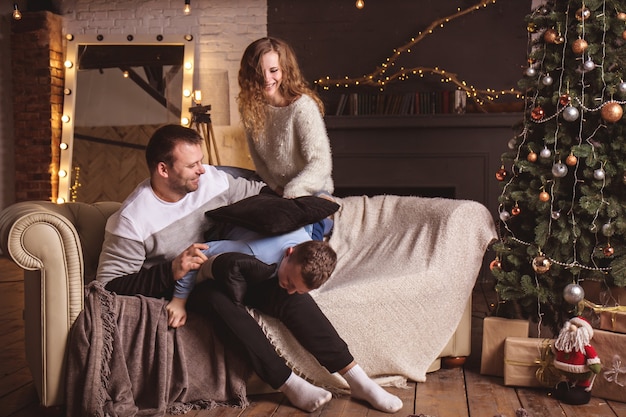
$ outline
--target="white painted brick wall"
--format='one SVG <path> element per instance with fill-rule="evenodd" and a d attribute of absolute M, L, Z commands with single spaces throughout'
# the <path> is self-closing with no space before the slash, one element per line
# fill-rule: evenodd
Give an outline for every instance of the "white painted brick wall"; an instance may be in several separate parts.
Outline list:
<path fill-rule="evenodd" d="M 203 103 L 211 104 L 211 96 L 228 96 L 228 111 L 218 109 L 214 103 L 212 113 L 214 124 L 236 125 L 240 122 L 235 100 L 238 91 L 237 76 L 241 56 L 246 46 L 254 40 L 267 35 L 267 0 L 190 0 L 192 11 L 190 15 L 183 15 L 184 0 L 65 0 L 62 6 L 65 33 L 80 34 L 193 34 L 195 44 L 195 61 L 194 88 L 203 90 Z M 222 85 L 228 77 L 228 88 Z"/>

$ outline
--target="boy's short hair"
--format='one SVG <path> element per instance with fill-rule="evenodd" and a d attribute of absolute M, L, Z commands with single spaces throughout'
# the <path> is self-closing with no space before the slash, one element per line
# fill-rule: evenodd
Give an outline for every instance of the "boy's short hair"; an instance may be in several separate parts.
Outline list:
<path fill-rule="evenodd" d="M 310 290 L 317 289 L 328 280 L 335 268 L 337 263 L 337 255 L 333 248 L 325 241 L 315 240 L 311 240 L 299 244 L 293 247 L 293 251 L 289 257 L 289 261 L 301 265 L 301 272 L 304 283 Z"/>

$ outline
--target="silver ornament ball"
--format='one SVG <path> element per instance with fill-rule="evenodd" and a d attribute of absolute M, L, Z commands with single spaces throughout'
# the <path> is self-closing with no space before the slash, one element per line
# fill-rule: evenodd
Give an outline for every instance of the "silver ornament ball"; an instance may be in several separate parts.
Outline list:
<path fill-rule="evenodd" d="M 571 122 L 575 121 L 579 118 L 580 114 L 577 108 L 572 106 L 567 106 L 563 111 L 563 118 L 567 121 Z"/>
<path fill-rule="evenodd" d="M 583 65 L 584 70 L 587 71 L 592 71 L 594 68 L 595 70 L 596 64 L 590 59 L 586 61 L 585 61 Z"/>
<path fill-rule="evenodd" d="M 585 293 L 583 288 L 577 284 L 568 284 L 563 291 L 563 296 L 564 300 L 570 304 L 575 305 L 584 300 Z"/>
<path fill-rule="evenodd" d="M 564 177 L 566 176 L 568 172 L 568 168 L 567 167 L 564 163 L 560 162 L 553 164 L 552 171 L 551 169 L 552 173 L 555 177 Z"/>
<path fill-rule="evenodd" d="M 618 87 L 619 91 L 622 93 L 626 93 L 626 82 L 621 82 Z"/>
<path fill-rule="evenodd" d="M 528 67 L 524 72 L 526 76 L 531 77 L 532 77 L 536 76 L 537 72 L 534 68 L 530 67 Z"/>
<path fill-rule="evenodd" d="M 505 210 L 500 212 L 499 216 L 501 220 L 506 222 L 507 221 L 510 219 L 511 215 L 508 211 Z"/>
<path fill-rule="evenodd" d="M 603 180 L 605 177 L 605 171 L 601 168 L 594 170 L 593 177 L 594 175 L 594 179 L 599 180 Z"/>
<path fill-rule="evenodd" d="M 554 220 L 558 220 L 560 217 L 561 216 L 560 211 L 552 211 L 551 214 L 551 218 Z"/>
<path fill-rule="evenodd" d="M 542 80 L 543 85 L 548 86 L 552 85 L 553 83 L 553 78 L 551 76 L 547 75 Z"/>
<path fill-rule="evenodd" d="M 550 158 L 552 154 L 550 150 L 546 147 L 544 147 L 540 152 L 540 156 L 545 159 Z"/>

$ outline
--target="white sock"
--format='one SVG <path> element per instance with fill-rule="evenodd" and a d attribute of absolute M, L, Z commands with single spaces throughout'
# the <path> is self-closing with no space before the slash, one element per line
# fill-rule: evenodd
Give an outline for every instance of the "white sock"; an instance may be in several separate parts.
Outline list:
<path fill-rule="evenodd" d="M 312 412 L 328 402 L 332 399 L 332 394 L 324 389 L 311 384 L 299 376 L 292 372 L 287 380 L 279 389 L 293 405 L 307 412 Z"/>
<path fill-rule="evenodd" d="M 349 385 L 351 390 L 351 396 L 358 399 L 366 401 L 378 410 L 389 413 L 394 413 L 400 410 L 403 406 L 402 400 L 396 396 L 387 392 L 372 380 L 367 375 L 359 365 L 356 365 L 342 375 Z"/>

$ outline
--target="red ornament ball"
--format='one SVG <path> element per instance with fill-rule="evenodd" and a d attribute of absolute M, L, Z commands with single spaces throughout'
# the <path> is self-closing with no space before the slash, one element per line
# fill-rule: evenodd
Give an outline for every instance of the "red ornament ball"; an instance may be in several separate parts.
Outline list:
<path fill-rule="evenodd" d="M 501 167 L 495 174 L 496 179 L 499 181 L 504 181 L 506 178 L 508 174 L 504 167 Z"/>
<path fill-rule="evenodd" d="M 609 244 L 603 249 L 603 254 L 607 257 L 613 256 L 614 252 L 614 248 Z"/>
<path fill-rule="evenodd" d="M 572 154 L 570 154 L 566 159 L 565 161 L 566 165 L 570 166 L 574 166 L 577 164 L 577 160 L 578 161 L 576 156 Z"/>
<path fill-rule="evenodd" d="M 489 266 L 490 270 L 492 271 L 496 269 L 501 269 L 501 262 L 498 257 L 492 261 L 491 262 Z"/>
<path fill-rule="evenodd" d="M 606 103 L 601 110 L 601 115 L 602 119 L 608 122 L 613 123 L 617 122 L 622 118 L 623 114 L 623 109 L 621 105 L 615 101 L 611 101 Z"/>
<path fill-rule="evenodd" d="M 521 213 L 521 209 L 517 206 L 516 206 L 511 209 L 511 214 L 515 216 L 519 215 Z"/>
<path fill-rule="evenodd" d="M 572 43 L 572 49 L 574 53 L 578 54 L 582 54 L 587 50 L 588 46 L 588 45 L 587 41 L 581 38 L 579 38 Z"/>
<path fill-rule="evenodd" d="M 571 102 L 571 96 L 570 98 L 569 94 L 562 94 L 559 98 L 559 102 L 562 106 L 566 106 L 567 105 Z"/>
<path fill-rule="evenodd" d="M 536 106 L 531 112 L 531 117 L 532 119 L 537 121 L 542 120 L 545 114 L 545 112 L 540 106 Z"/>

